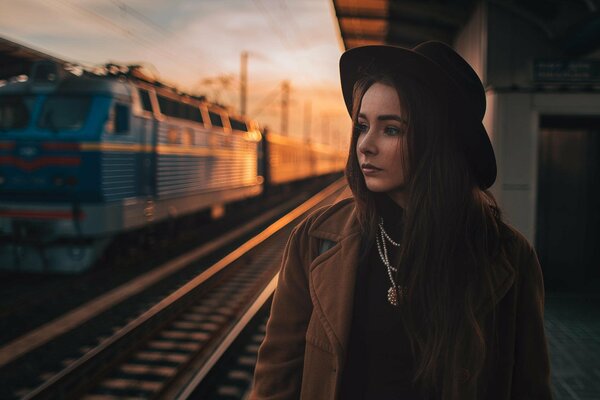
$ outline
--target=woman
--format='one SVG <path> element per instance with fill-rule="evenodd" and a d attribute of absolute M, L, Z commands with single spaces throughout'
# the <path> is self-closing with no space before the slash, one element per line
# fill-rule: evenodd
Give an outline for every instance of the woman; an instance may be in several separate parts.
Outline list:
<path fill-rule="evenodd" d="M 485 94 L 481 82 L 468 64 L 451 48 L 439 42 L 426 42 L 412 49 L 384 46 L 369 46 L 352 49 L 341 55 L 340 66 L 343 95 L 354 125 L 346 173 L 353 197 L 315 212 L 294 229 L 287 245 L 265 339 L 258 356 L 252 399 L 497 399 L 550 399 L 548 354 L 543 325 L 543 282 L 536 254 L 524 237 L 503 222 L 494 198 L 487 190 L 496 179 L 496 161 L 482 121 L 485 110 Z"/>

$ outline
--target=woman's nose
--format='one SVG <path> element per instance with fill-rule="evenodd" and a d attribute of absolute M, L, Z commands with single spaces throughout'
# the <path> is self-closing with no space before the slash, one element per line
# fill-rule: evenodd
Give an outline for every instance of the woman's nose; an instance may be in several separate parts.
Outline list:
<path fill-rule="evenodd" d="M 358 150 L 363 154 L 377 154 L 377 149 L 375 141 L 373 140 L 373 136 L 370 131 L 365 134 L 360 136 L 358 140 Z"/>

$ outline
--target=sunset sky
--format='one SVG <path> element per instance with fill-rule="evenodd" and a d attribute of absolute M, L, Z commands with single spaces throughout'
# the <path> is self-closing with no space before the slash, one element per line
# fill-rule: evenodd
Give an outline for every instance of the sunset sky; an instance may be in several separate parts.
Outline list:
<path fill-rule="evenodd" d="M 337 24 L 330 0 L 27 0 L 12 1 L 0 0 L 2 11 L 0 15 L 0 36 L 67 60 L 88 65 L 103 64 L 110 61 L 124 64 L 141 63 L 158 73 L 161 79 L 185 91 L 206 95 L 239 110 L 239 92 L 240 56 L 243 51 L 248 51 L 248 81 L 249 87 L 248 114 L 275 131 L 280 131 L 281 82 L 288 79 L 291 85 L 289 130 L 291 136 L 302 136 L 305 121 L 309 121 L 312 139 L 337 144 L 349 133 L 350 122 L 345 110 L 339 87 L 338 60 L 342 50 Z M 308 108 L 311 119 L 303 117 Z"/>

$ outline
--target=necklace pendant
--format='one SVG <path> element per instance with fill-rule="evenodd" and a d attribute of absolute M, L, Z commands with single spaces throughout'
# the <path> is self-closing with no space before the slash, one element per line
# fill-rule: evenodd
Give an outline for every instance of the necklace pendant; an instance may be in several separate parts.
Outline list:
<path fill-rule="evenodd" d="M 398 297 L 398 293 L 397 289 L 393 286 L 391 286 L 388 290 L 387 295 L 387 299 L 389 303 L 393 306 L 399 306 Z"/>
<path fill-rule="evenodd" d="M 405 287 L 401 286 L 397 286 L 393 285 L 388 289 L 387 298 L 389 303 L 394 306 L 398 306 L 402 304 L 406 295 L 405 291 Z"/>

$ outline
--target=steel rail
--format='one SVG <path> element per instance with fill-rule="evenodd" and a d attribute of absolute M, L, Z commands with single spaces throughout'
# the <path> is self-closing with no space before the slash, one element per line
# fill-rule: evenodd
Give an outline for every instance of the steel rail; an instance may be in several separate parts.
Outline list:
<path fill-rule="evenodd" d="M 209 279 L 243 256 L 327 198 L 343 188 L 346 182 L 341 178 L 287 214 L 276 221 L 260 233 L 243 244 L 158 303 L 67 367 L 49 379 L 43 384 L 24 396 L 22 400 L 39 399 L 57 399 L 72 398 L 82 395 L 89 386 L 94 383 L 96 378 L 126 358 L 132 348 L 152 335 L 161 328 L 173 312 L 186 306 L 198 289 Z"/>
<path fill-rule="evenodd" d="M 186 400 L 191 397 L 196 389 L 235 340 L 246 326 L 260 310 L 269 299 L 275 290 L 279 274 L 278 272 L 271 280 L 249 307 L 208 359 L 183 388 L 179 392 L 175 398 L 177 400 Z"/>

